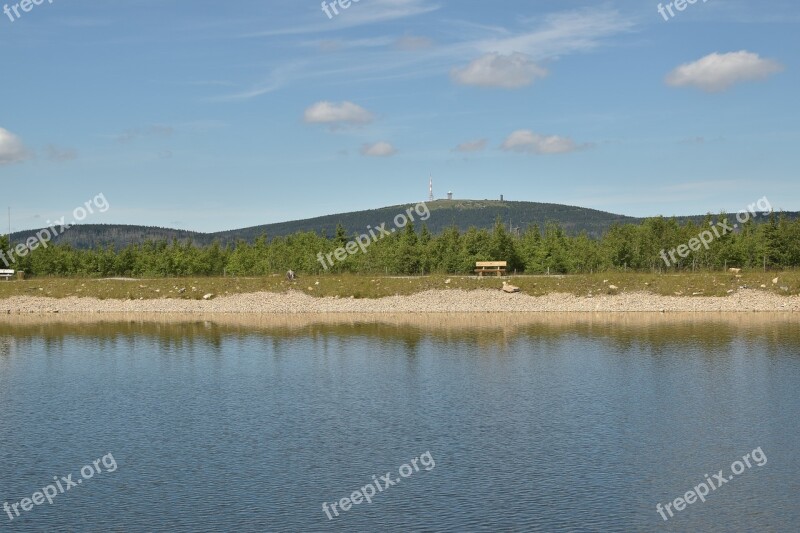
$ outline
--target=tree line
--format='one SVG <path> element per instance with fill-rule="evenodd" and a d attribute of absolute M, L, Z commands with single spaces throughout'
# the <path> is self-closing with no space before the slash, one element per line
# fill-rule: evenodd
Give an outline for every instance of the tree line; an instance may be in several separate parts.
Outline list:
<path fill-rule="evenodd" d="M 585 232 L 569 236 L 559 224 L 532 225 L 521 231 L 509 231 L 499 218 L 491 230 L 471 228 L 464 232 L 453 226 L 434 236 L 424 225 L 416 229 L 413 224 L 371 244 L 365 253 L 358 252 L 325 269 L 317 255 L 331 253 L 353 239 L 340 225 L 332 238 L 313 232 L 300 232 L 272 239 L 263 234 L 253 242 L 242 241 L 224 246 L 217 242 L 203 246 L 187 242 L 159 240 L 130 245 L 117 250 L 112 246 L 78 249 L 64 243 L 41 246 L 21 257 L 19 253 L 13 254 L 14 261 L 7 266 L 0 260 L 0 267 L 26 271 L 27 276 L 100 277 L 262 276 L 293 270 L 302 274 L 343 273 L 410 275 L 433 273 L 471 274 L 477 260 L 507 260 L 509 272 L 565 274 L 623 270 L 662 272 L 723 269 L 727 267 L 785 269 L 800 266 L 800 219 L 793 221 L 772 212 L 765 221 L 740 223 L 734 232 L 721 235 L 683 257 L 673 254 L 677 262 L 665 261 L 663 251 L 673 250 L 717 224 L 737 224 L 726 215 L 709 216 L 699 225 L 691 221 L 681 224 L 674 218 L 654 217 L 637 224 L 615 224 L 599 238 L 591 238 Z M 0 251 L 8 258 L 10 247 L 8 237 L 0 237 Z"/>

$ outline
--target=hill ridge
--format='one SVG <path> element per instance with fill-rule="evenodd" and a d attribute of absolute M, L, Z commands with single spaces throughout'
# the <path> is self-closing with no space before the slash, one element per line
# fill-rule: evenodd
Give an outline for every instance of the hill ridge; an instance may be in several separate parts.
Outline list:
<path fill-rule="evenodd" d="M 207 233 L 154 226 L 114 224 L 94 224 L 76 225 L 56 237 L 52 242 L 71 245 L 83 249 L 111 245 L 121 249 L 129 244 L 157 240 L 191 241 L 200 245 L 207 245 L 218 239 L 222 244 L 234 243 L 239 240 L 252 241 L 264 234 L 270 239 L 309 230 L 332 237 L 338 224 L 342 225 L 348 234 L 364 231 L 367 226 L 376 226 L 384 222 L 391 223 L 395 216 L 404 212 L 410 206 L 425 204 L 430 215 L 424 222 L 417 220 L 414 225 L 418 228 L 424 223 L 433 234 L 438 234 L 447 227 L 455 226 L 462 232 L 470 227 L 491 228 L 499 217 L 508 226 L 522 230 L 535 223 L 542 227 L 549 222 L 558 223 L 569 235 L 584 232 L 597 238 L 615 223 L 640 223 L 647 218 L 632 217 L 584 207 L 544 202 L 454 199 L 429 202 L 407 203 L 383 207 L 273 223 Z M 11 238 L 14 243 L 22 242 L 38 230 L 13 232 Z M 701 221 L 706 215 L 673 217 L 680 221 Z M 800 218 L 800 212 L 789 212 L 790 219 Z"/>

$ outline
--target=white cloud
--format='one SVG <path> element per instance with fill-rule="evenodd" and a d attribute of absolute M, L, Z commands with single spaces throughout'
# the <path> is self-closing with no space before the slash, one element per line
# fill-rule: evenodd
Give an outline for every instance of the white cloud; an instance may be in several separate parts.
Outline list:
<path fill-rule="evenodd" d="M 462 69 L 453 69 L 451 73 L 453 80 L 462 85 L 471 85 L 485 87 L 496 87 L 508 89 L 514 89 L 530 85 L 535 79 L 545 77 L 548 73 L 546 69 L 537 65 L 529 56 L 519 53 L 513 53 L 509 55 L 503 55 L 496 53 L 489 53 L 478 58 Z"/>
<path fill-rule="evenodd" d="M 468 153 L 478 152 L 483 150 L 486 148 L 488 141 L 485 139 L 477 139 L 479 140 L 468 141 L 460 144 L 453 150 L 457 152 Z"/>
<path fill-rule="evenodd" d="M 712 53 L 694 62 L 681 65 L 668 74 L 665 82 L 672 87 L 695 87 L 707 92 L 721 92 L 740 82 L 759 80 L 765 79 L 771 75 L 783 70 L 783 66 L 776 61 L 760 58 L 758 54 L 753 53 L 744 50 L 724 54 Z"/>
<path fill-rule="evenodd" d="M 393 155 L 397 152 L 393 145 L 387 142 L 378 142 L 373 144 L 364 144 L 361 149 L 361 153 L 363 156 L 378 157 L 388 157 Z"/>
<path fill-rule="evenodd" d="M 374 118 L 372 114 L 361 106 L 347 101 L 339 103 L 334 103 L 326 101 L 322 101 L 314 104 L 305 110 L 304 115 L 304 119 L 306 123 L 327 124 L 334 128 L 349 125 L 361 125 L 370 123 Z"/>
<path fill-rule="evenodd" d="M 560 154 L 574 152 L 589 147 L 589 144 L 578 145 L 571 138 L 554 135 L 548 136 L 535 133 L 529 130 L 518 130 L 511 133 L 506 139 L 501 146 L 503 150 L 523 153 L 540 154 Z"/>
<path fill-rule="evenodd" d="M 0 126 L 0 165 L 22 162 L 30 157 L 30 153 L 24 145 L 20 138 Z"/>

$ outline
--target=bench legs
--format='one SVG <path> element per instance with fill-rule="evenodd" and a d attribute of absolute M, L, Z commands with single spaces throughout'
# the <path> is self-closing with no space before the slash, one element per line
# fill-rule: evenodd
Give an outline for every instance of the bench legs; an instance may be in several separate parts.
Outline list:
<path fill-rule="evenodd" d="M 476 274 L 481 278 L 486 274 L 495 274 L 496 277 L 501 277 L 505 274 L 505 270 L 476 270 Z"/>

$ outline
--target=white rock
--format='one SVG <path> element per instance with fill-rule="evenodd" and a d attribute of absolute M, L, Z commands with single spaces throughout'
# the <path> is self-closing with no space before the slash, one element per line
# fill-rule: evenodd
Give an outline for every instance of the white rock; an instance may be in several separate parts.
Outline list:
<path fill-rule="evenodd" d="M 212 299 L 214 295 L 210 293 L 206 294 L 203 297 L 204 300 L 208 300 Z"/>

